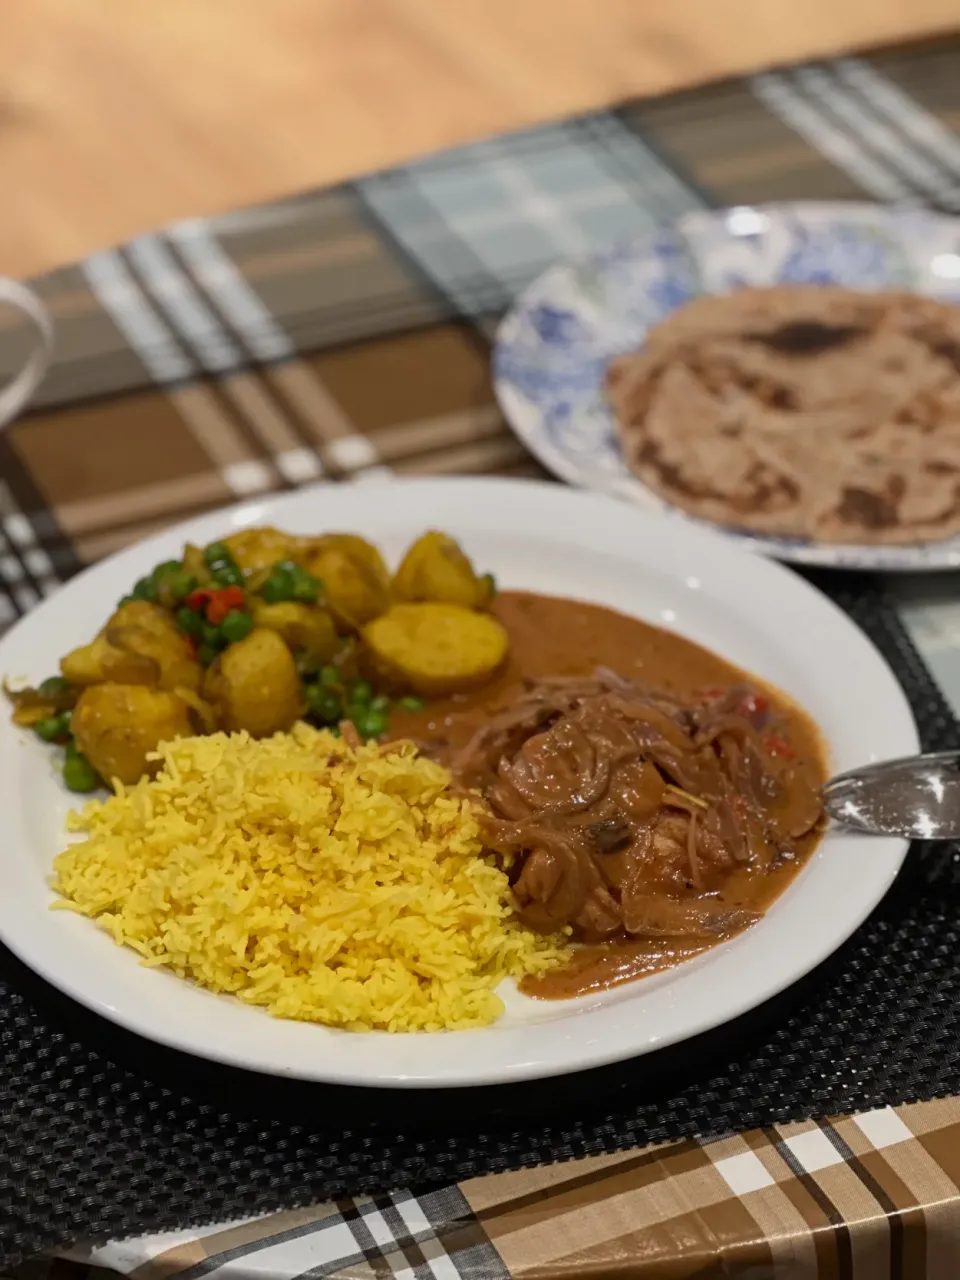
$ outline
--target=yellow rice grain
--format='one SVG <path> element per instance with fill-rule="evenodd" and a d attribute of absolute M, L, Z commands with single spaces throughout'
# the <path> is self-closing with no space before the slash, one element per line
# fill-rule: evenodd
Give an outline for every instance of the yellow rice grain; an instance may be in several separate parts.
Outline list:
<path fill-rule="evenodd" d="M 269 1010 L 273 1015 L 353 1029 L 420 1030 L 458 1029 L 490 1024 L 503 1010 L 495 988 L 503 978 L 551 968 L 564 960 L 563 937 L 541 938 L 518 925 L 507 877 L 492 857 L 483 854 L 474 804 L 450 791 L 450 774 L 406 745 L 385 749 L 371 743 L 353 751 L 333 735 L 302 725 L 264 741 L 224 734 L 178 740 L 161 747 L 161 771 L 70 817 L 70 827 L 86 837 L 68 847 L 54 862 L 54 888 L 63 896 L 55 905 L 90 916 L 119 944 L 135 948 L 146 965 L 166 966 L 179 976 Z"/>

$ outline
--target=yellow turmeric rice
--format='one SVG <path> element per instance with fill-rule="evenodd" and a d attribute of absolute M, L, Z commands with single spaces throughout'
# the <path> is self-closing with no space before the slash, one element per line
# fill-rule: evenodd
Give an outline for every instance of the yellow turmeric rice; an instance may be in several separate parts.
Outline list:
<path fill-rule="evenodd" d="M 63 898 L 54 904 L 90 916 L 119 944 L 136 949 L 146 965 L 161 966 L 214 991 L 230 994 L 279 1016 L 353 1029 L 420 1030 L 458 1029 L 490 1024 L 503 1010 L 495 988 L 503 978 L 550 968 L 564 960 L 563 937 L 539 938 L 516 923 L 507 876 L 493 858 L 483 853 L 474 803 L 452 792 L 448 772 L 405 745 L 349 747 L 334 735 L 300 724 L 287 734 L 256 742 L 244 734 L 184 738 L 162 746 L 160 772 L 70 817 L 71 829 L 85 835 L 54 860 L 54 886 Z"/>

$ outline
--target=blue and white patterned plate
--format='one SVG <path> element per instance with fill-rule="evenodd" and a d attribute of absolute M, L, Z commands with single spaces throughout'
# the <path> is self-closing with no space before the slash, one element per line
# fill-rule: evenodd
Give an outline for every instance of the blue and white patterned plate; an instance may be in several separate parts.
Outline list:
<path fill-rule="evenodd" d="M 500 326 L 494 357 L 494 387 L 503 412 L 523 442 L 549 469 L 572 483 L 662 509 L 668 505 L 628 471 L 620 457 L 613 422 L 600 390 L 603 373 L 610 358 L 639 348 L 650 327 L 697 294 L 726 292 L 739 287 L 804 282 L 840 284 L 863 289 L 904 288 L 960 304 L 960 220 L 913 209 L 856 204 L 803 203 L 694 213 L 681 218 L 674 228 L 602 253 L 589 260 L 560 265 L 545 272 L 521 296 Z M 921 571 L 960 566 L 960 538 L 910 546 L 833 545 L 806 540 L 760 536 L 714 526 L 719 532 L 749 548 L 790 562 L 855 569 Z M 693 519 L 673 508 L 676 519 Z"/>

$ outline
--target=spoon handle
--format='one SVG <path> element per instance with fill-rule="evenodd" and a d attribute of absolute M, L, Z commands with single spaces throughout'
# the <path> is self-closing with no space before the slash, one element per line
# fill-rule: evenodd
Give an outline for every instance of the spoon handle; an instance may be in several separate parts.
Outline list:
<path fill-rule="evenodd" d="M 877 763 L 835 776 L 823 786 L 824 807 L 829 817 L 850 828 L 872 834 L 895 835 L 916 839 L 960 839 L 960 751 L 950 750 Z"/>

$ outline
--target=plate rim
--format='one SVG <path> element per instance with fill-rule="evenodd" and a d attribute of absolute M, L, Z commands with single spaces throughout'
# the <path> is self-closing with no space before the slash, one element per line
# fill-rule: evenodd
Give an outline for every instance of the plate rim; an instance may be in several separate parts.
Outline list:
<path fill-rule="evenodd" d="M 82 976 L 45 955 L 37 956 L 19 928 L 14 894 L 0 899 L 0 938 L 29 968 L 86 1008 L 145 1038 L 192 1055 L 259 1072 L 327 1083 L 379 1088 L 456 1088 L 511 1083 L 583 1070 L 642 1055 L 712 1029 L 767 1001 L 811 971 L 848 939 L 884 896 L 906 856 L 907 841 L 883 840 L 870 867 L 886 867 L 883 875 L 876 874 L 869 894 L 863 895 L 842 933 L 815 944 L 780 982 L 762 984 L 761 992 L 719 1002 L 720 1011 L 701 1016 L 685 1031 L 640 1043 L 613 1042 L 583 1049 L 576 1057 L 532 1069 L 523 1059 L 480 1073 L 455 1063 L 440 1076 L 382 1069 L 361 1077 L 352 1072 L 279 1063 L 256 1046 L 243 1058 L 192 1038 L 179 1029 L 151 1022 L 149 1011 L 116 1009 L 83 987 Z M 369 480 L 351 484 L 322 483 L 294 491 L 251 499 L 181 522 L 88 568 L 38 606 L 0 639 L 0 671 L 13 638 L 26 636 L 59 601 L 70 600 L 91 577 L 137 562 L 152 563 L 151 554 L 171 540 L 179 542 L 197 528 L 219 529 L 278 519 L 288 504 L 302 504 L 334 492 L 347 493 L 374 486 Z M 707 543 L 709 552 L 761 579 L 777 579 L 799 600 L 814 602 L 822 617 L 833 615 L 870 657 L 886 684 L 885 694 L 900 743 L 900 754 L 908 754 L 918 746 L 916 724 L 900 684 L 872 641 L 829 598 L 773 560 L 752 557 L 707 531 L 691 528 L 687 535 L 697 543 Z M 459 505 L 470 501 L 470 491 L 487 502 L 498 490 L 509 505 L 523 492 L 538 492 L 548 501 L 599 512 L 616 508 L 618 520 L 656 527 L 664 522 L 659 514 L 617 504 L 603 495 L 548 482 L 509 478 L 447 477 L 409 480 L 377 476 L 375 482 L 385 488 L 406 490 L 413 497 L 451 490 Z M 496 1028 L 423 1037 L 391 1034 L 391 1042 L 460 1040 L 466 1050 L 471 1037 L 488 1034 Z M 0 801 L 9 812 L 12 769 L 0 770 Z M 573 1019 L 602 1015 L 621 1006 L 613 1004 L 573 1011 Z M 22 739 L 20 733 L 5 731 L 0 738 L 0 758 Z M 506 1038 L 551 1024 L 542 1022 L 495 1032 Z M 739 943 L 736 939 L 709 954 L 714 957 Z M 105 939 L 120 960 L 124 951 Z"/>
<path fill-rule="evenodd" d="M 786 214 L 798 210 L 829 217 L 871 221 L 881 225 L 893 216 L 911 216 L 955 228 L 960 238 L 960 216 L 921 208 L 901 208 L 863 200 L 795 200 L 690 209 L 671 222 L 628 239 L 611 241 L 607 246 L 551 263 L 524 286 L 495 327 L 491 361 L 494 395 L 505 421 L 524 446 L 551 472 L 576 487 L 614 497 L 642 509 L 659 512 L 675 520 L 711 530 L 746 551 L 786 563 L 846 572 L 877 571 L 900 575 L 939 573 L 960 567 L 960 535 L 934 542 L 907 544 L 838 544 L 819 542 L 777 545 L 775 539 L 730 527 L 687 513 L 668 501 L 627 470 L 607 476 L 587 472 L 553 443 L 542 427 L 542 412 L 500 373 L 499 357 L 514 328 L 550 275 L 569 275 L 614 255 L 640 252 L 666 233 L 681 233 L 685 223 L 694 218 L 720 221 L 734 212 L 749 211 L 764 214 Z M 911 550 L 923 558 L 913 563 L 908 558 Z"/>

